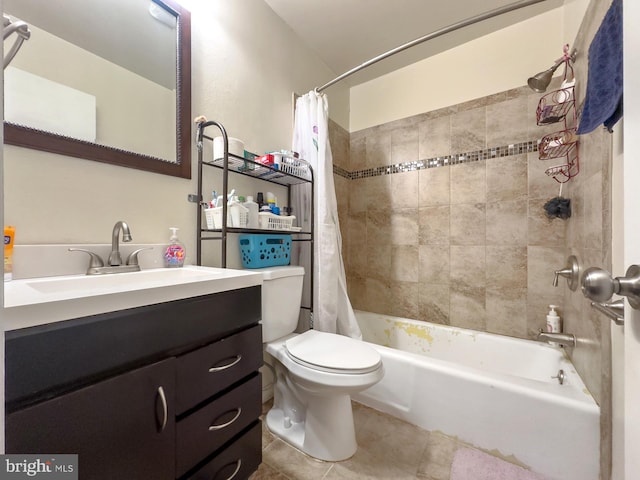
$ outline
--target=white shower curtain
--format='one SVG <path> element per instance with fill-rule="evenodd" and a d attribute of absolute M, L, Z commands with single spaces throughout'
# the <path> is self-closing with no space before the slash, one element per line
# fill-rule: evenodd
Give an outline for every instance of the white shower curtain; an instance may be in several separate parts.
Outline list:
<path fill-rule="evenodd" d="M 328 104 L 326 95 L 312 91 L 296 100 L 293 150 L 299 153 L 301 158 L 309 162 L 313 169 L 315 190 L 314 274 L 314 305 L 313 320 L 315 329 L 361 339 L 362 337 L 347 293 L 346 278 L 341 248 L 342 243 L 340 231 L 333 175 L 333 165 L 328 133 Z M 308 185 L 300 185 L 293 189 L 293 194 L 296 199 L 297 214 L 303 213 L 305 205 L 309 207 L 311 190 Z M 308 219 L 300 219 L 299 226 L 310 227 Z M 310 265 L 302 263 L 308 271 Z M 304 261 L 304 252 L 300 260 Z"/>

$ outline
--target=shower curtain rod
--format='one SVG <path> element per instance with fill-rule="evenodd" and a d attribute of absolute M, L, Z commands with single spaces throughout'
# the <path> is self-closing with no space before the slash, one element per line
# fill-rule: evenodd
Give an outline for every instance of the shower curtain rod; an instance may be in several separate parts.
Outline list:
<path fill-rule="evenodd" d="M 483 14 L 461 21 L 420 37 L 373 58 L 346 72 L 320 87 L 316 87 L 315 91 L 320 92 L 355 73 L 395 54 L 410 48 L 416 45 L 462 28 L 509 12 L 535 4 L 543 2 L 548 0 L 523 0 L 495 9 Z"/>

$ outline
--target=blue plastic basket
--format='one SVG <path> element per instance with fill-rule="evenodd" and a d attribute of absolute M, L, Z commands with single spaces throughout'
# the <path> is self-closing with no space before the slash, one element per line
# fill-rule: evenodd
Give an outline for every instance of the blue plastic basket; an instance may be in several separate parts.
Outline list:
<path fill-rule="evenodd" d="M 248 269 L 275 266 L 289 265 L 291 260 L 291 249 L 292 239 L 291 235 L 248 234 L 244 234 L 239 236 L 240 247 L 243 267 Z"/>

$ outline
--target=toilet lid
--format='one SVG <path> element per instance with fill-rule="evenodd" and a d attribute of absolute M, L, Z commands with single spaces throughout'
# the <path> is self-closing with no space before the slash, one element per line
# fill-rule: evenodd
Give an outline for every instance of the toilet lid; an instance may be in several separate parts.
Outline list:
<path fill-rule="evenodd" d="M 365 373 L 376 370 L 381 365 L 381 358 L 379 353 L 364 342 L 341 335 L 310 330 L 302 334 L 294 336 L 285 342 L 286 349 L 290 356 L 297 362 L 315 369 L 343 373 Z"/>

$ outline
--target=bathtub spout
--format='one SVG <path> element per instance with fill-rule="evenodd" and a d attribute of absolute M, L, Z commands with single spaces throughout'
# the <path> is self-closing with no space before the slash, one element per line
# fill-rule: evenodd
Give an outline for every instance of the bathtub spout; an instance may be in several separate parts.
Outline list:
<path fill-rule="evenodd" d="M 576 338 L 574 334 L 560 333 L 553 333 L 545 332 L 540 329 L 537 337 L 537 341 L 560 345 L 564 347 L 575 347 L 576 343 Z"/>

